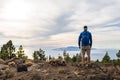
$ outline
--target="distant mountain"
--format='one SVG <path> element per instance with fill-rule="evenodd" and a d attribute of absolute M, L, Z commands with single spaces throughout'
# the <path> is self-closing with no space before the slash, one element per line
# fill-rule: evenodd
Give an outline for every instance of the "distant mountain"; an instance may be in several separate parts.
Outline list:
<path fill-rule="evenodd" d="M 67 46 L 69 47 L 65 47 L 53 49 L 53 50 L 60 51 L 65 51 L 63 50 L 70 51 L 79 51 L 80 50 L 79 47 L 73 46 Z M 92 50 L 95 50 L 97 48 L 92 48 Z"/>

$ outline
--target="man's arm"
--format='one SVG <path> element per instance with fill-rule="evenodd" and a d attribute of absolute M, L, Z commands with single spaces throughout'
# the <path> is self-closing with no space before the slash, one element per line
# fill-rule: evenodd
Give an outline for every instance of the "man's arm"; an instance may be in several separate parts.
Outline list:
<path fill-rule="evenodd" d="M 92 47 L 92 34 L 90 32 L 90 47 Z"/>
<path fill-rule="evenodd" d="M 81 37 L 81 33 L 78 39 L 78 45 L 80 49 L 80 47 Z"/>

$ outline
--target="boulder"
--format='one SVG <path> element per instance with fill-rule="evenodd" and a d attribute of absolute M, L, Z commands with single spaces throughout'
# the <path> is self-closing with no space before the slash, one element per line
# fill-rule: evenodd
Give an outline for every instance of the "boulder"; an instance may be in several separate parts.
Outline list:
<path fill-rule="evenodd" d="M 24 64 L 17 64 L 17 72 L 19 72 L 28 71 L 27 66 Z"/>
<path fill-rule="evenodd" d="M 25 63 L 27 67 L 31 67 L 34 63 L 30 61 L 26 61 Z"/>
<path fill-rule="evenodd" d="M 6 62 L 2 59 L 0 59 L 0 64 L 4 64 Z"/>

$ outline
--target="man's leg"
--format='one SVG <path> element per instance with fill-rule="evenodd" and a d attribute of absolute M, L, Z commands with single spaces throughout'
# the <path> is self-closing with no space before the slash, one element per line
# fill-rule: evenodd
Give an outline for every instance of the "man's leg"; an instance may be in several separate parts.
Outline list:
<path fill-rule="evenodd" d="M 84 59 L 85 61 L 85 50 L 83 46 L 82 48 L 82 64 L 86 63 L 85 62 Z"/>
<path fill-rule="evenodd" d="M 90 54 L 90 46 L 87 46 L 87 54 L 88 58 L 87 59 L 87 63 L 89 64 L 91 59 Z"/>

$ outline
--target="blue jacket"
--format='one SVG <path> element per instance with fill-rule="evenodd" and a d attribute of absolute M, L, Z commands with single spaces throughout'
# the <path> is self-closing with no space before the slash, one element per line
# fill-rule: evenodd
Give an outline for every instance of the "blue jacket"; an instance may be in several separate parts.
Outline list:
<path fill-rule="evenodd" d="M 92 48 L 92 36 L 90 32 L 86 30 L 84 30 L 80 35 L 78 40 L 78 44 L 80 47 L 82 42 L 82 46 L 91 46 Z"/>

